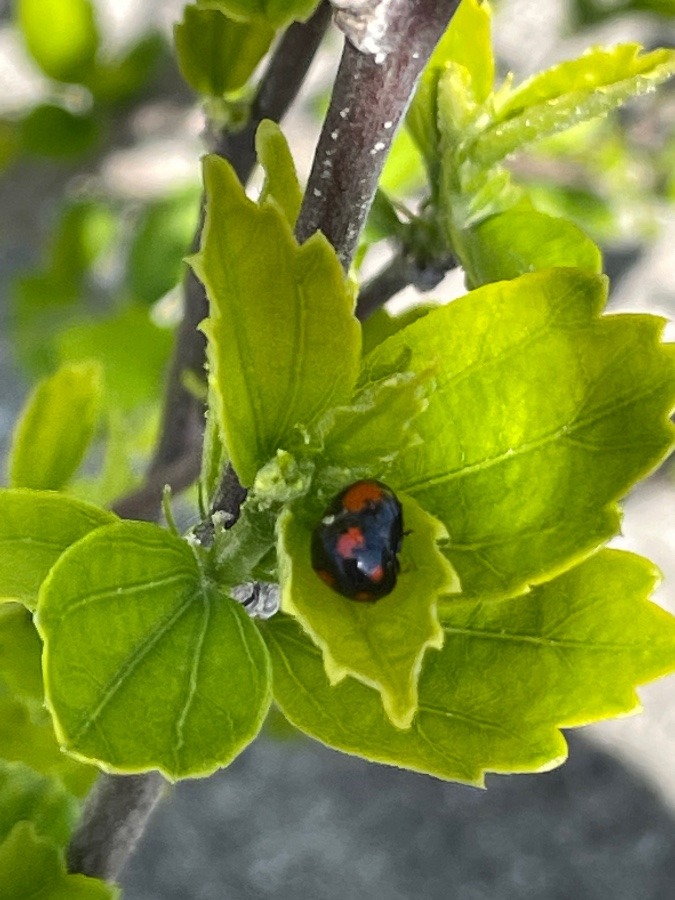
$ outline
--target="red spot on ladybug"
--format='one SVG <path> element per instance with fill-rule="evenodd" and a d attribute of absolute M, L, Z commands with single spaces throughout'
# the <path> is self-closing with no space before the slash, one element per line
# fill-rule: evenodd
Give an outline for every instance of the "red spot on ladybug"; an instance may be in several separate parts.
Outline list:
<path fill-rule="evenodd" d="M 384 494 L 383 489 L 385 487 L 376 481 L 360 481 L 355 483 L 346 489 L 341 496 L 341 502 L 344 509 L 350 512 L 359 512 L 365 509 L 370 505 L 377 504 L 383 500 Z M 388 489 L 384 489 L 389 493 Z"/>
<path fill-rule="evenodd" d="M 315 569 L 317 574 L 328 586 L 333 587 L 334 585 L 334 578 L 331 573 L 325 570 Z"/>
<path fill-rule="evenodd" d="M 345 532 L 340 534 L 336 542 L 336 551 L 339 556 L 344 559 L 351 559 L 355 558 L 355 553 L 364 546 L 365 541 L 363 533 L 360 528 L 355 527 L 351 527 Z"/>
<path fill-rule="evenodd" d="M 398 557 L 404 533 L 401 504 L 392 490 L 382 483 L 374 480 L 361 480 L 349 486 L 332 500 L 312 535 L 311 553 L 312 565 L 318 576 L 335 591 L 348 598 L 360 601 L 372 602 L 388 594 L 394 589 L 399 569 Z"/>

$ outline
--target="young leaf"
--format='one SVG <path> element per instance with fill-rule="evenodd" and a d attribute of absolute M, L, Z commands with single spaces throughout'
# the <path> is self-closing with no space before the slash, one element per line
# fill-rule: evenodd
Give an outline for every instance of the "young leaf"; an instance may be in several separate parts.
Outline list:
<path fill-rule="evenodd" d="M 0 845 L 19 821 L 30 821 L 37 834 L 48 838 L 57 845 L 64 845 L 67 841 L 78 814 L 78 805 L 74 798 L 66 792 L 63 786 L 57 779 L 43 777 L 21 763 L 10 763 L 0 759 Z"/>
<path fill-rule="evenodd" d="M 218 9 L 223 13 L 237 20 L 248 22 L 264 21 L 274 28 L 284 27 L 294 20 L 304 20 L 309 17 L 314 9 L 318 4 L 318 0 L 197 0 L 197 5 L 202 8 Z"/>
<path fill-rule="evenodd" d="M 310 565 L 310 529 L 287 511 L 279 522 L 280 542 L 279 556 L 282 578 L 282 607 L 296 617 L 321 649 L 329 679 L 334 684 L 351 675 L 379 690 L 387 716 L 400 728 L 408 727 L 417 706 L 417 680 L 422 660 L 428 648 L 441 646 L 442 638 L 436 615 L 436 602 L 439 595 L 459 588 L 455 575 L 436 546 L 436 541 L 446 536 L 439 523 L 408 499 L 399 495 L 403 508 L 404 526 L 407 531 L 399 557 L 401 568 L 397 584 L 392 593 L 374 603 L 357 602 L 337 594 L 321 581 Z"/>
<path fill-rule="evenodd" d="M 262 20 L 247 22 L 234 20 L 216 9 L 185 6 L 183 22 L 174 26 L 174 36 L 179 68 L 186 82 L 197 92 L 208 96 L 221 97 L 244 87 L 268 49 L 274 36 L 274 28 Z"/>
<path fill-rule="evenodd" d="M 472 104 L 480 104 L 486 100 L 493 88 L 495 67 L 491 38 L 491 13 L 488 6 L 475 0 L 463 0 L 454 14 L 446 32 L 433 53 L 423 73 L 406 118 L 406 123 L 425 158 L 428 167 L 433 174 L 440 149 L 440 136 L 436 122 L 437 116 L 437 95 L 439 79 L 446 68 L 451 63 L 462 67 L 466 74 L 466 83 L 469 88 Z"/>
<path fill-rule="evenodd" d="M 259 201 L 260 205 L 269 200 L 276 202 L 285 215 L 291 227 L 294 227 L 302 200 L 302 192 L 298 180 L 294 162 L 285 138 L 278 125 L 270 120 L 263 120 L 256 131 L 256 151 L 258 159 L 265 172 L 265 180 Z"/>
<path fill-rule="evenodd" d="M 117 900 L 120 896 L 119 889 L 102 881 L 82 875 L 72 875 L 67 873 L 60 850 L 46 839 L 37 836 L 30 822 L 19 822 L 0 847 L 0 900 L 17 900 L 21 898 L 40 898 L 46 900 Z"/>
<path fill-rule="evenodd" d="M 531 78 L 513 91 L 504 88 L 495 95 L 495 120 L 465 152 L 482 166 L 489 167 L 516 150 L 530 143 L 606 113 L 633 97 L 651 91 L 675 73 L 675 51 L 663 49 L 644 54 L 639 44 L 624 44 L 609 48 L 592 48 L 578 59 L 562 63 Z"/>
<path fill-rule="evenodd" d="M 5 600 L 17 600 L 32 609 L 35 605 L 40 585 L 53 565 L 65 549 L 93 530 L 116 520 L 114 515 L 92 505 L 56 494 L 17 489 L 0 491 L 0 603 Z"/>
<path fill-rule="evenodd" d="M 171 779 L 208 774 L 230 762 L 258 733 L 270 703 L 269 659 L 259 633 L 242 607 L 205 579 L 189 545 L 156 526 L 144 523 L 120 523 L 100 529 L 69 549 L 55 565 L 40 592 L 37 625 L 45 645 L 43 660 L 46 699 L 60 744 L 69 752 L 118 772 L 136 772 L 157 768 Z"/>
<path fill-rule="evenodd" d="M 203 327 L 208 339 L 209 383 L 224 442 L 242 484 L 250 487 L 259 468 L 296 437 L 297 425 L 309 425 L 328 409 L 349 400 L 357 375 L 360 351 L 360 328 L 352 313 L 353 301 L 337 257 L 325 238 L 319 232 L 299 247 L 283 214 L 274 204 L 257 205 L 248 200 L 230 164 L 215 156 L 207 157 L 204 166 L 207 211 L 201 251 L 190 261 L 206 288 L 210 303 L 210 317 Z"/>
<path fill-rule="evenodd" d="M 615 551 L 602 551 L 576 568 L 520 597 L 500 601 L 452 600 L 441 605 L 445 642 L 441 651 L 427 654 L 419 683 L 419 709 L 409 731 L 399 731 L 386 720 L 375 691 L 349 677 L 336 686 L 329 686 L 318 650 L 290 618 L 280 615 L 261 626 L 272 657 L 276 703 L 295 726 L 330 746 L 377 761 L 402 766 L 448 779 L 482 784 L 486 772 L 533 772 L 559 765 L 566 757 L 566 745 L 559 729 L 636 711 L 640 705 L 634 687 L 675 670 L 675 619 L 647 599 L 656 578 L 653 566 L 641 557 Z"/>
<path fill-rule="evenodd" d="M 415 443 L 414 419 L 427 407 L 426 393 L 433 389 L 432 371 L 417 376 L 406 373 L 398 373 L 362 387 L 355 395 L 350 406 L 336 408 L 329 413 L 320 427 L 326 431 L 323 459 L 333 465 L 351 471 L 354 477 L 384 477 L 391 462 L 404 443 Z"/>
<path fill-rule="evenodd" d="M 451 540 L 444 550 L 457 571 L 466 594 L 514 594 L 530 583 L 544 581 L 597 548 L 618 530 L 619 514 L 614 502 L 669 453 L 674 431 L 667 418 L 675 395 L 675 353 L 657 342 L 664 323 L 655 317 L 636 315 L 598 316 L 605 299 L 604 279 L 573 269 L 553 269 L 484 287 L 431 312 L 379 345 L 364 361 L 365 372 L 389 366 L 408 353 L 407 368 L 416 373 L 433 366 L 436 385 L 426 410 L 414 422 L 422 442 L 403 449 L 392 462 L 390 480 L 446 525 Z"/>
<path fill-rule="evenodd" d="M 101 366 L 94 359 L 77 364 L 64 365 L 55 374 L 39 383 L 33 391 L 25 405 L 14 432 L 9 462 L 9 480 L 11 486 L 44 490 L 59 490 L 66 485 L 79 467 L 93 437 L 101 403 L 103 387 Z"/>
<path fill-rule="evenodd" d="M 468 229 L 461 236 L 462 260 L 470 287 L 503 280 L 509 280 L 529 272 L 555 267 L 571 267 L 598 274 L 602 271 L 602 260 L 600 251 L 596 244 L 575 225 L 565 219 L 555 218 L 533 210 L 511 210 L 491 217 Z"/>
<path fill-rule="evenodd" d="M 82 80 L 91 68 L 98 48 L 99 40 L 91 0 L 18 0 L 17 7 L 18 22 L 30 54 L 46 75 L 59 81 L 74 82 Z"/>

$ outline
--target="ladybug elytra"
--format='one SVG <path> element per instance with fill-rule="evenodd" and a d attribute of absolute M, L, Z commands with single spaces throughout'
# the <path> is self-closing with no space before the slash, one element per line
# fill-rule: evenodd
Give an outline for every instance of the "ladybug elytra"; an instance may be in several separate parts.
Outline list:
<path fill-rule="evenodd" d="M 400 550 L 403 536 L 402 506 L 393 491 L 381 482 L 373 480 L 361 480 L 350 485 L 333 499 L 312 534 L 311 551 L 312 567 L 320 578 L 330 587 L 343 596 L 359 601 L 375 601 L 388 594 L 394 589 L 399 569 L 398 554 Z"/>

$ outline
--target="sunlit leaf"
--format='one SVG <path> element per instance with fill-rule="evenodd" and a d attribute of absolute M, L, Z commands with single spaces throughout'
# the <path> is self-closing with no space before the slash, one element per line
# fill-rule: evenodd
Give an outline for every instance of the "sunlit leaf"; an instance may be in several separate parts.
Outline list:
<path fill-rule="evenodd" d="M 559 765 L 566 756 L 566 742 L 558 729 L 634 712 L 640 707 L 635 687 L 675 669 L 675 621 L 668 613 L 646 600 L 656 578 L 652 565 L 642 558 L 614 551 L 604 551 L 554 581 L 517 598 L 502 601 L 454 600 L 443 603 L 444 646 L 440 652 L 428 652 L 419 684 L 419 710 L 409 730 L 396 730 L 384 715 L 376 692 L 350 677 L 330 687 L 319 651 L 290 617 L 279 616 L 262 625 L 273 662 L 275 700 L 289 720 L 302 731 L 335 748 L 374 760 L 425 772 L 446 779 L 482 784 L 485 772 L 533 772 Z"/>
<path fill-rule="evenodd" d="M 463 0 L 454 14 L 446 31 L 426 66 L 407 115 L 407 124 L 432 173 L 436 172 L 435 165 L 440 149 L 440 135 L 436 120 L 438 81 L 445 69 L 451 64 L 462 69 L 465 74 L 466 102 L 474 105 L 482 103 L 486 100 L 493 88 L 495 66 L 491 40 L 491 13 L 488 4 L 473 0 Z"/>
<path fill-rule="evenodd" d="M 470 286 L 479 286 L 486 283 L 512 279 L 526 273 L 554 267 L 574 267 L 597 275 L 603 270 L 600 250 L 590 238 L 574 224 L 564 219 L 551 217 L 534 210 L 510 210 L 482 221 L 465 232 L 461 240 L 463 247 L 462 260 Z"/>
<path fill-rule="evenodd" d="M 299 184 L 293 159 L 286 141 L 278 125 L 270 120 L 263 120 L 256 131 L 256 150 L 258 159 L 265 171 L 265 180 L 260 198 L 260 204 L 272 200 L 282 209 L 290 225 L 294 228 L 302 200 L 302 191 Z"/>
<path fill-rule="evenodd" d="M 68 550 L 54 567 L 40 591 L 37 625 L 44 642 L 45 699 L 53 716 L 58 740 L 67 751 L 121 773 L 158 769 L 171 779 L 208 774 L 227 764 L 258 734 L 270 703 L 269 660 L 260 635 L 242 607 L 204 577 L 189 544 L 147 523 L 122 523 L 101 529 Z"/>
<path fill-rule="evenodd" d="M 639 44 L 624 44 L 609 48 L 592 48 L 578 59 L 562 63 L 532 77 L 512 91 L 504 90 L 495 96 L 495 120 L 478 138 L 469 153 L 483 166 L 489 166 L 521 147 L 579 123 L 604 114 L 632 97 L 655 90 L 658 84 L 675 74 L 675 50 L 661 49 L 645 54 Z"/>
<path fill-rule="evenodd" d="M 384 708 L 391 721 L 402 728 L 409 725 L 417 705 L 417 680 L 422 660 L 428 648 L 441 646 L 442 636 L 436 616 L 436 602 L 439 595 L 459 588 L 455 575 L 436 547 L 436 541 L 445 537 L 442 527 L 415 504 L 398 495 L 403 504 L 404 527 L 407 531 L 399 557 L 401 569 L 394 592 L 374 603 L 358 602 L 341 596 L 325 585 L 311 567 L 310 556 L 311 530 L 301 521 L 286 513 L 280 523 L 281 546 L 279 551 L 282 580 L 282 607 L 295 615 L 322 650 L 326 670 L 331 683 L 337 683 L 350 674 L 381 691 Z"/>
<path fill-rule="evenodd" d="M 0 491 L 0 600 L 16 600 L 34 609 L 40 584 L 64 550 L 94 529 L 115 521 L 113 514 L 87 503 L 53 493 L 17 489 Z"/>
<path fill-rule="evenodd" d="M 393 460 L 390 480 L 446 525 L 450 538 L 446 551 L 467 594 L 513 593 L 529 583 L 545 580 L 596 549 L 619 529 L 619 514 L 614 502 L 669 453 L 674 433 L 668 419 L 675 397 L 675 355 L 672 347 L 658 344 L 664 321 L 654 317 L 635 315 L 599 316 L 607 292 L 603 278 L 572 269 L 553 269 L 486 286 L 427 314 L 374 349 L 364 362 L 367 371 L 407 358 L 406 368 L 416 373 L 434 365 L 435 390 L 429 394 L 429 408 L 414 420 L 421 442 L 403 450 Z"/>
<path fill-rule="evenodd" d="M 276 450 L 297 441 L 298 426 L 309 425 L 329 408 L 349 400 L 357 374 L 360 349 L 360 329 L 352 313 L 353 303 L 346 279 L 333 249 L 319 232 L 299 247 L 284 215 L 277 206 L 265 203 L 260 207 L 248 200 L 230 165 L 218 157 L 206 157 L 204 171 L 208 205 L 201 252 L 190 260 L 210 296 L 210 317 L 203 327 L 208 339 L 209 381 L 213 399 L 212 408 L 219 420 L 224 442 L 242 484 L 250 486 L 258 469 L 275 455 Z"/>

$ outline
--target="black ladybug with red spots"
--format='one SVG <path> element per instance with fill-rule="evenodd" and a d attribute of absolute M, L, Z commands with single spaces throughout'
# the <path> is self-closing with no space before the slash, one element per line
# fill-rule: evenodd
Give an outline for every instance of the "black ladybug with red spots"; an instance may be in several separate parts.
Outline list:
<path fill-rule="evenodd" d="M 359 601 L 373 602 L 394 590 L 399 569 L 398 555 L 404 534 L 402 508 L 394 492 L 384 484 L 375 480 L 361 480 L 350 485 L 333 499 L 312 534 L 311 555 L 313 569 L 326 584 L 341 595 Z"/>

